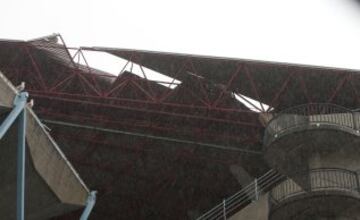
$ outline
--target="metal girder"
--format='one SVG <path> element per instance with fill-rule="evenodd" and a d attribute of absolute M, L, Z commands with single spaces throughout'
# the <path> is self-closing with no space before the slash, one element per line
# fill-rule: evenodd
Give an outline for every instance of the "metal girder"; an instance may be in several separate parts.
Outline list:
<path fill-rule="evenodd" d="M 321 73 L 315 68 L 250 61 L 244 61 L 225 58 L 221 59 L 170 54 L 143 56 L 142 52 L 132 51 L 127 52 L 125 65 L 118 76 L 112 75 L 93 69 L 88 65 L 81 48 L 70 48 L 78 52 L 72 57 L 81 56 L 87 64 L 83 66 L 69 55 L 65 43 L 51 45 L 48 41 L 43 45 L 39 40 L 36 45 L 32 43 L 25 43 L 28 50 L 23 50 L 24 57 L 13 59 L 15 65 L 10 65 L 11 61 L 2 61 L 0 68 L 15 82 L 24 81 L 28 82 L 30 95 L 37 99 L 36 112 L 44 119 L 113 129 L 140 134 L 149 134 L 145 140 L 163 135 L 167 140 L 182 139 L 191 140 L 191 144 L 204 142 L 218 145 L 243 146 L 249 141 L 253 144 L 261 143 L 262 126 L 258 121 L 258 113 L 238 105 L 231 95 L 240 94 L 261 101 L 260 106 L 255 106 L 245 100 L 247 104 L 262 112 L 270 111 L 263 104 L 272 106 L 276 111 L 294 103 L 317 102 L 319 94 L 330 102 L 336 103 L 348 97 L 344 102 L 357 106 L 360 102 L 357 81 L 351 79 L 352 75 L 350 71 L 333 70 L 329 69 Z M 109 169 L 108 161 L 92 161 L 88 155 L 92 155 L 96 146 L 108 146 L 126 148 L 106 140 L 101 140 L 96 136 L 99 131 L 88 132 L 83 130 L 77 135 L 60 131 L 57 137 L 73 141 L 87 141 L 92 145 L 87 149 L 77 148 L 77 153 L 84 157 L 74 157 L 73 163 L 85 166 L 110 172 L 117 177 L 120 170 Z M 164 82 L 149 79 L 144 71 L 146 67 L 160 72 L 173 78 L 172 82 Z M 144 78 L 135 78 L 125 72 L 126 65 L 137 64 L 141 67 Z M 177 154 L 183 159 L 195 161 L 201 159 L 199 155 L 187 155 L 182 148 Z M 336 85 L 320 84 L 322 73 L 329 83 L 338 77 Z M 181 80 L 176 89 L 169 89 L 176 79 Z M 220 161 L 222 165 L 232 164 L 234 160 Z M 95 47 L 94 51 L 116 52 Z M 140 147 L 134 147 L 133 152 L 144 152 Z M 107 214 L 100 207 L 94 214 L 102 213 Z M 60 51 L 69 65 L 61 61 L 63 57 L 59 57 Z M 107 152 L 103 148 L 97 147 L 99 152 Z M 90 160 L 85 162 L 81 158 L 86 158 Z"/>
<path fill-rule="evenodd" d="M 25 109 L 27 101 L 28 96 L 28 92 L 22 92 L 16 96 L 14 102 L 14 107 L 1 125 L 0 128 L 0 140 L 1 140 L 14 122 L 18 118 L 18 128 L 17 159 L 17 190 L 16 206 L 17 211 L 16 216 L 17 220 L 24 220 L 25 212 L 25 148 L 26 142 L 25 144 L 26 136 L 26 114 Z"/>
<path fill-rule="evenodd" d="M 194 145 L 203 146 L 211 148 L 224 150 L 228 151 L 239 152 L 258 155 L 262 155 L 262 152 L 260 151 L 245 149 L 233 146 L 228 146 L 208 143 L 204 143 L 195 141 L 181 139 L 159 136 L 152 135 L 146 134 L 133 132 L 111 129 L 98 127 L 86 125 L 77 124 L 59 121 L 48 120 L 44 120 L 45 123 L 53 124 L 58 125 L 78 128 L 81 129 L 86 129 L 95 131 L 99 131 L 107 133 L 120 134 L 131 136 L 141 137 L 151 139 L 164 141 L 169 142 L 181 143 L 183 144 Z"/>
<path fill-rule="evenodd" d="M 26 147 L 26 113 L 24 107 L 18 117 L 18 136 L 17 157 L 17 220 L 23 220 L 25 215 L 25 169 Z M 25 101 L 26 103 L 26 98 Z"/>
<path fill-rule="evenodd" d="M 98 192 L 94 191 L 91 191 L 89 195 L 86 203 L 86 206 L 80 218 L 80 220 L 87 220 L 95 204 L 96 200 L 96 193 Z"/>

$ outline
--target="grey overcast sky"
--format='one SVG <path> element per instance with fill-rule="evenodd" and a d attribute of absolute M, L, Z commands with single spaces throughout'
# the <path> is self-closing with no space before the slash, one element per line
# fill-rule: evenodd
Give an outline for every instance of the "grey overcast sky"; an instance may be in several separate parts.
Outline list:
<path fill-rule="evenodd" d="M 360 4 L 355 0 L 225 0 L 221 1 L 203 0 L 181 0 L 177 1 L 165 0 L 134 0 L 128 1 L 116 0 L 63 0 L 59 1 L 43 0 L 2 0 L 0 18 L 0 38 L 23 39 L 29 39 L 54 33 L 61 33 L 69 46 L 104 46 L 211 55 L 263 60 L 308 64 L 356 69 L 360 69 Z"/>

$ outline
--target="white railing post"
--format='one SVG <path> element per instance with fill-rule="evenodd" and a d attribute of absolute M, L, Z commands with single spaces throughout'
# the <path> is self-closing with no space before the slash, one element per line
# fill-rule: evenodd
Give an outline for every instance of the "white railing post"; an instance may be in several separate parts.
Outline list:
<path fill-rule="evenodd" d="M 223 203 L 223 214 L 224 220 L 228 219 L 226 217 L 226 201 L 224 198 Z"/>
<path fill-rule="evenodd" d="M 258 183 L 257 178 L 255 178 L 254 183 L 255 196 L 255 200 L 256 202 L 259 198 L 258 189 Z"/>

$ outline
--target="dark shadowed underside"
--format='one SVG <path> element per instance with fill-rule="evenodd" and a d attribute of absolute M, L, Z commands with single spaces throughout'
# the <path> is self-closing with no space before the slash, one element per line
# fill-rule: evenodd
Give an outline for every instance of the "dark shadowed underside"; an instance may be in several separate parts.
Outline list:
<path fill-rule="evenodd" d="M 83 48 L 79 50 L 104 51 L 145 67 L 159 72 L 182 82 L 174 90 L 160 85 L 156 81 L 137 76 L 128 71 L 116 76 L 73 62 L 64 45 L 47 40 L 41 39 L 29 42 L 17 41 L 0 41 L 0 68 L 15 85 L 25 81 L 31 96 L 35 101 L 34 110 L 51 130 L 51 133 L 90 188 L 99 190 L 98 199 L 91 219 L 183 219 L 194 218 L 222 200 L 240 189 L 240 185 L 228 168 L 232 165 L 242 165 L 253 177 L 261 175 L 267 168 L 261 153 L 262 147 L 263 128 L 259 120 L 259 113 L 250 110 L 235 98 L 233 94 L 241 94 L 273 107 L 275 112 L 296 105 L 314 102 L 331 102 L 351 109 L 359 107 L 360 76 L 358 71 L 223 58 L 106 48 Z M 79 212 L 75 212 L 61 219 L 77 218 Z M 259 106 L 259 112 L 268 110 Z"/>

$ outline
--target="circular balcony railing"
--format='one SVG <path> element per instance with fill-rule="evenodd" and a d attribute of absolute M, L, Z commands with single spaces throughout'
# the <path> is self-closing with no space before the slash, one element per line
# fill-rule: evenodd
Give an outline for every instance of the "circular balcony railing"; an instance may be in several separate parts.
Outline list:
<path fill-rule="evenodd" d="M 265 145 L 269 145 L 272 141 L 281 135 L 292 132 L 298 130 L 303 130 L 320 127 L 321 126 L 326 126 L 329 128 L 336 128 L 350 131 L 357 134 L 360 134 L 359 130 L 360 128 L 360 112 L 350 110 L 346 108 L 337 105 L 326 103 L 311 103 L 308 104 L 297 106 L 274 114 L 274 116 L 269 122 L 265 130 L 264 143 Z"/>
<path fill-rule="evenodd" d="M 299 175 L 308 178 L 307 188 L 303 188 L 291 179 L 287 179 L 272 189 L 270 193 L 270 205 L 277 205 L 289 199 L 294 198 L 301 195 L 309 195 L 316 192 L 319 193 L 323 192 L 329 194 L 327 193 L 331 192 L 342 195 L 346 193 L 346 194 L 360 199 L 360 195 L 359 176 L 356 172 L 351 171 L 342 169 L 315 169 Z"/>

